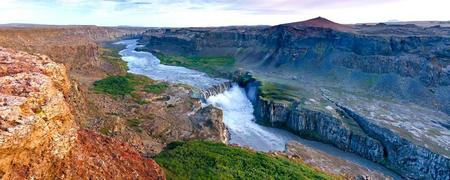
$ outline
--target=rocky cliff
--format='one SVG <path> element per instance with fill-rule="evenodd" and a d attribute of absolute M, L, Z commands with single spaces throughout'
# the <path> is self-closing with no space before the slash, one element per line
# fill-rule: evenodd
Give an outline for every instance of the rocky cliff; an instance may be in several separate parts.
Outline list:
<path fill-rule="evenodd" d="M 286 129 L 302 137 L 332 144 L 342 150 L 355 153 L 367 159 L 384 165 L 404 177 L 414 179 L 446 179 L 450 178 L 450 159 L 444 155 L 436 153 L 426 148 L 419 146 L 397 134 L 387 128 L 375 123 L 377 121 L 368 119 L 356 113 L 347 107 L 338 104 L 332 107 L 335 113 L 325 112 L 309 107 L 305 104 L 297 103 L 286 103 L 265 99 L 259 93 L 254 91 L 255 87 L 260 85 L 260 83 L 250 81 L 245 88 L 248 94 L 257 93 L 248 97 L 255 97 L 252 101 L 255 108 L 255 115 L 259 123 L 275 127 Z"/>
<path fill-rule="evenodd" d="M 235 27 L 211 28 L 159 29 L 153 29 L 146 32 L 141 40 L 149 49 L 167 53 L 194 56 L 230 56 L 235 57 L 239 66 L 261 71 L 265 73 L 276 72 L 287 77 L 311 76 L 324 78 L 341 85 L 345 89 L 355 89 L 346 81 L 350 81 L 360 88 L 384 96 L 391 96 L 432 108 L 436 108 L 450 114 L 450 97 L 446 93 L 450 84 L 450 55 L 448 51 L 450 41 L 449 30 L 445 28 L 427 28 L 412 26 L 358 26 L 348 27 L 337 24 L 333 24 L 322 18 L 313 21 L 287 24 L 269 27 Z M 371 74 L 371 77 L 362 77 L 366 74 Z M 311 23 L 320 25 L 310 27 Z M 361 78 L 355 77 L 358 72 Z M 350 28 L 351 31 L 341 30 Z"/>
<path fill-rule="evenodd" d="M 0 87 L 0 176 L 4 179 L 21 179 L 25 178 L 36 179 L 45 179 L 66 178 L 71 179 L 88 178 L 114 178 L 149 179 L 165 179 L 162 171 L 153 160 L 142 158 L 134 149 L 119 141 L 101 136 L 89 131 L 78 129 L 66 99 L 71 85 L 66 74 L 64 66 L 53 62 L 47 56 L 39 55 L 33 55 L 8 49 L 0 48 Z"/>
<path fill-rule="evenodd" d="M 362 133 L 357 133 L 345 125 L 340 118 L 334 117 L 328 114 L 306 108 L 299 107 L 291 109 L 290 107 L 286 107 L 280 104 L 261 100 L 256 108 L 269 113 L 271 115 L 264 114 L 261 119 L 265 119 L 272 123 L 276 122 L 282 125 L 281 127 L 285 127 L 291 131 L 300 135 L 300 136 L 310 138 L 332 144 L 341 149 L 346 151 L 355 153 L 359 155 L 375 162 L 381 162 L 383 159 L 384 150 L 382 144 L 378 141 Z M 262 108 L 258 108 L 261 104 Z"/>
<path fill-rule="evenodd" d="M 299 104 L 295 104 L 278 102 L 262 98 L 260 94 L 257 93 L 254 100 L 252 100 L 255 110 L 254 114 L 259 123 L 275 127 L 284 128 L 303 137 L 329 143 L 345 151 L 352 152 L 372 161 L 377 162 L 382 162 L 384 159 L 384 147 L 379 141 L 370 137 L 364 133 L 353 129 L 346 123 L 344 117 L 339 114 L 334 115 L 305 107 Z M 247 92 L 254 87 L 246 87 Z"/>

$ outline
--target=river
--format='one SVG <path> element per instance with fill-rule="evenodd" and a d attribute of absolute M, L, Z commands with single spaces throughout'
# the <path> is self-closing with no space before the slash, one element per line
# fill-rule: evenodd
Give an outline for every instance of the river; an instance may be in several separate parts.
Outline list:
<path fill-rule="evenodd" d="M 259 151 L 281 151 L 285 150 L 285 144 L 289 141 L 296 141 L 307 146 L 320 150 L 326 153 L 349 161 L 372 170 L 376 170 L 384 174 L 398 179 L 398 176 L 391 171 L 380 165 L 372 162 L 354 154 L 342 151 L 333 146 L 319 142 L 306 140 L 299 137 L 285 130 L 263 126 L 254 122 L 255 118 L 253 114 L 254 109 L 244 90 L 234 84 L 232 88 L 220 94 L 208 98 L 206 102 L 214 106 L 223 110 L 224 122 L 230 134 L 230 138 L 229 143 L 247 146 Z M 139 46 L 136 40 L 125 40 L 116 43 L 126 45 L 126 49 L 119 52 L 123 60 L 128 61 L 129 72 L 144 75 L 156 80 L 162 80 L 174 83 L 183 83 L 202 89 L 204 89 L 224 82 L 228 80 L 217 78 L 210 78 L 207 74 L 182 67 L 162 65 L 158 59 L 149 52 L 138 52 L 134 50 Z"/>

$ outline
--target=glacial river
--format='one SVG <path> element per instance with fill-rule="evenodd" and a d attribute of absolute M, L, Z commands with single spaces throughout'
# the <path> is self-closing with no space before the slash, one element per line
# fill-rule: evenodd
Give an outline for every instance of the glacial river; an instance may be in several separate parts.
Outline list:
<path fill-rule="evenodd" d="M 220 94 L 208 98 L 207 103 L 223 110 L 224 122 L 230 134 L 230 138 L 229 143 L 243 146 L 247 146 L 259 151 L 281 151 L 285 150 L 285 144 L 289 141 L 296 141 L 307 146 L 317 149 L 329 154 L 355 163 L 372 170 L 376 170 L 392 177 L 399 178 L 394 173 L 380 165 L 360 157 L 354 154 L 345 152 L 330 145 L 314 141 L 305 140 L 287 131 L 280 129 L 263 126 L 255 123 L 253 113 L 254 109 L 244 90 L 235 84 L 232 88 Z M 144 75 L 156 80 L 162 80 L 174 83 L 181 83 L 190 85 L 198 88 L 203 89 L 225 82 L 225 79 L 213 78 L 204 73 L 182 67 L 162 65 L 158 59 L 149 52 L 138 52 L 134 50 L 139 46 L 136 40 L 125 40 L 116 43 L 126 45 L 126 49 L 119 52 L 123 60 L 128 61 L 129 72 Z"/>

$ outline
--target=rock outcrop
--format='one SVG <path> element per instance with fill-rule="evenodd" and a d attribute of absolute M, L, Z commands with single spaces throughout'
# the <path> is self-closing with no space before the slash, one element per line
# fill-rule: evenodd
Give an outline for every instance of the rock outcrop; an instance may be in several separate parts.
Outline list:
<path fill-rule="evenodd" d="M 226 143 L 228 140 L 228 136 L 227 131 L 225 125 L 223 121 L 223 113 L 221 109 L 216 108 L 211 105 L 204 107 L 197 111 L 191 118 L 192 123 L 194 128 L 194 134 L 196 134 L 196 138 L 204 139 Z"/>
<path fill-rule="evenodd" d="M 0 176 L 4 179 L 46 179 L 115 178 L 146 179 L 165 179 L 162 170 L 153 160 L 143 158 L 134 150 L 125 144 L 109 138 L 104 137 L 88 131 L 79 129 L 75 122 L 69 106 L 65 99 L 71 86 L 65 71 L 65 67 L 50 60 L 47 56 L 39 55 L 33 55 L 8 49 L 0 48 L 0 172 Z"/>

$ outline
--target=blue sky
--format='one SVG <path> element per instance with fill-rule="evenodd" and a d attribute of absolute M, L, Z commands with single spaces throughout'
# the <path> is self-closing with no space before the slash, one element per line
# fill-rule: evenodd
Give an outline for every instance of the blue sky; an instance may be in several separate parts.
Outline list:
<path fill-rule="evenodd" d="M 164 27 L 207 26 L 242 25 L 272 25 L 289 22 L 299 21 L 321 16 L 340 23 L 384 22 L 391 20 L 411 21 L 416 20 L 450 20 L 450 14 L 448 10 L 450 6 L 450 1 L 445 0 L 326 0 L 0 0 L 0 24 L 13 23 L 58 24 L 76 24 L 117 25 Z"/>

